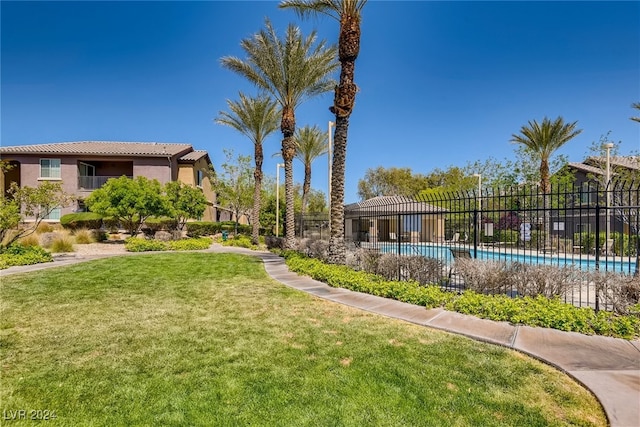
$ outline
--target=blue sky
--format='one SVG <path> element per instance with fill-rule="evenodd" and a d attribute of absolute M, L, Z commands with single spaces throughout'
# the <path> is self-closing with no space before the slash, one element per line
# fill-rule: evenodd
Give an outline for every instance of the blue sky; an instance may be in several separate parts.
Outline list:
<path fill-rule="evenodd" d="M 417 2 L 369 1 L 363 12 L 361 50 L 355 73 L 359 91 L 349 130 L 345 202 L 357 201 L 357 183 L 369 167 L 409 167 L 418 174 L 465 164 L 476 160 L 513 158 L 515 146 L 508 141 L 529 120 L 561 116 L 568 122 L 576 121 L 583 132 L 559 151 L 573 161 L 582 161 L 591 144 L 609 131 L 611 140 L 620 141 L 621 155 L 640 151 L 640 125 L 628 118 L 639 113 L 630 104 L 640 101 L 640 2 Z M 184 142 L 208 151 L 216 168 L 224 161 L 223 148 L 233 148 L 236 153 L 252 154 L 254 145 L 240 134 L 213 121 L 229 99 L 238 99 L 238 90 L 254 95 L 255 89 L 238 76 L 220 66 L 220 58 L 227 55 L 245 57 L 239 42 L 262 29 L 267 16 L 281 35 L 290 21 L 299 25 L 305 35 L 315 28 L 319 37 L 335 44 L 339 25 L 328 17 L 301 21 L 292 11 L 278 9 L 275 1 L 132 2 L 21 2 L 1 1 L 1 142 L 2 146 L 88 140 Z M 316 125 L 327 130 L 332 93 L 304 103 L 297 111 L 297 126 Z M 324 156 L 314 163 L 312 187 L 327 192 L 327 160 Z M 265 153 L 278 153 L 282 136 L 277 132 L 265 142 Z M 275 177 L 277 158 L 266 158 L 264 172 Z M 295 180 L 302 182 L 303 167 L 294 162 Z"/>

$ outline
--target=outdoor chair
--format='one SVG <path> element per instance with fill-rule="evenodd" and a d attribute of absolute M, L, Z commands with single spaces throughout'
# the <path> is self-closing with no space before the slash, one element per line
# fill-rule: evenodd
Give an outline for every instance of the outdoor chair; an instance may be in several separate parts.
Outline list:
<path fill-rule="evenodd" d="M 390 232 L 389 235 L 389 240 L 392 241 L 397 241 L 397 237 L 395 232 Z"/>
<path fill-rule="evenodd" d="M 456 243 L 459 241 L 460 233 L 456 232 L 456 234 L 455 232 L 450 240 L 445 240 L 445 243 L 449 244 Z"/>
<path fill-rule="evenodd" d="M 456 260 L 461 259 L 472 259 L 471 253 L 470 253 L 469 249 L 450 248 L 450 250 L 453 260 L 448 276 L 450 280 L 451 280 L 455 270 L 455 266 Z"/>

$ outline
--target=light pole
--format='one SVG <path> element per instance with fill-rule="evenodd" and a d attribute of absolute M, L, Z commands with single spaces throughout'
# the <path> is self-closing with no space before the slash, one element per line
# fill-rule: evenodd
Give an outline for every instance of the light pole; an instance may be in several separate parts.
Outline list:
<path fill-rule="evenodd" d="M 605 216 L 606 220 L 605 243 L 605 250 L 607 251 L 606 255 L 608 256 L 609 247 L 610 231 L 610 203 L 611 205 L 610 196 L 611 192 L 609 187 L 611 182 L 610 157 L 610 150 L 614 147 L 614 143 L 608 143 L 603 146 L 606 150 L 606 194 L 606 209 Z"/>
<path fill-rule="evenodd" d="M 477 199 L 478 207 L 477 229 L 477 233 L 479 237 L 481 234 L 481 221 L 482 201 L 481 194 L 482 178 L 481 174 L 477 173 L 472 175 L 478 178 L 478 201 Z"/>
<path fill-rule="evenodd" d="M 332 170 L 332 147 L 333 143 L 332 134 L 332 129 L 335 125 L 335 123 L 329 120 L 328 125 L 328 203 L 327 203 L 329 215 L 328 216 L 328 226 L 329 236 L 331 236 L 331 192 Z"/>
<path fill-rule="evenodd" d="M 277 164 L 276 175 L 276 233 L 275 231 L 276 237 L 279 237 L 279 188 L 280 180 L 279 178 L 280 174 L 279 172 L 280 168 L 284 168 L 285 165 L 283 163 L 279 163 Z"/>

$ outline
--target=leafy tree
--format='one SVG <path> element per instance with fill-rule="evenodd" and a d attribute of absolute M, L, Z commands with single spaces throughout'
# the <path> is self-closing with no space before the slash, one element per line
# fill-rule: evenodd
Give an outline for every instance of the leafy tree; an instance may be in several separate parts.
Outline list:
<path fill-rule="evenodd" d="M 159 181 L 155 179 L 151 180 L 143 176 L 139 176 L 133 179 L 123 176 L 118 178 L 111 178 L 100 188 L 92 192 L 85 202 L 90 211 L 98 213 L 106 217 L 111 217 L 123 224 L 132 236 L 137 235 L 146 219 L 152 216 L 168 216 L 171 212 L 166 198 L 163 193 L 163 188 Z"/>
<path fill-rule="evenodd" d="M 243 76 L 277 100 L 282 110 L 282 117 L 280 127 L 283 135 L 282 146 L 282 155 L 285 166 L 285 191 L 286 207 L 285 230 L 285 245 L 290 248 L 294 246 L 295 228 L 292 161 L 295 154 L 295 109 L 305 100 L 331 90 L 336 84 L 327 76 L 339 66 L 335 61 L 336 51 L 335 47 L 325 47 L 325 41 L 316 42 L 316 31 L 312 32 L 307 38 L 303 38 L 299 28 L 289 24 L 284 39 L 279 39 L 269 20 L 266 19 L 266 28 L 250 38 L 242 40 L 241 45 L 248 57 L 245 61 L 235 57 L 223 57 L 221 61 L 223 66 Z"/>
<path fill-rule="evenodd" d="M 3 196 L 0 203 L 0 249 L 6 248 L 20 238 L 25 237 L 35 232 L 41 222 L 51 214 L 54 209 L 67 206 L 73 201 L 73 197 L 65 193 L 60 182 L 43 181 L 36 187 L 20 187 L 14 182 L 10 187 L 8 196 Z M 11 234 L 11 229 L 16 229 L 26 216 L 34 220 L 26 224 Z"/>
<path fill-rule="evenodd" d="M 307 204 L 311 186 L 311 182 L 312 162 L 318 157 L 328 152 L 328 137 L 318 126 L 306 126 L 297 130 L 295 136 L 296 149 L 295 156 L 303 164 L 305 172 L 302 193 L 302 200 L 301 213 L 306 213 Z"/>
<path fill-rule="evenodd" d="M 415 195 L 421 191 L 430 187 L 430 181 L 426 176 L 419 174 L 414 174 L 410 168 L 395 168 L 397 167 L 386 168 L 379 166 L 376 168 L 367 170 L 363 179 L 359 180 L 358 185 L 358 194 L 363 201 L 378 196 L 405 196 L 410 197 Z"/>
<path fill-rule="evenodd" d="M 165 184 L 165 192 L 171 213 L 170 216 L 177 219 L 180 230 L 184 229 L 184 226 L 188 219 L 197 219 L 202 217 L 207 205 L 207 200 L 203 193 L 200 189 L 185 184 L 179 181 L 173 181 Z"/>
<path fill-rule="evenodd" d="M 262 168 L 264 156 L 263 149 L 263 143 L 267 136 L 276 131 L 278 127 L 278 120 L 279 112 L 277 108 L 277 102 L 264 95 L 254 98 L 250 98 L 241 93 L 239 102 L 227 100 L 229 112 L 221 111 L 215 122 L 229 126 L 246 136 L 253 142 L 255 166 L 254 173 L 254 194 L 252 215 L 251 219 L 252 225 L 252 244 L 257 245 L 259 241 L 261 193 L 263 173 Z"/>
<path fill-rule="evenodd" d="M 349 121 L 355 102 L 357 87 L 354 81 L 355 73 L 355 62 L 359 54 L 361 30 L 361 13 L 367 0 L 283 0 L 280 4 L 280 8 L 293 8 L 302 18 L 322 14 L 336 19 L 339 23 L 339 34 L 338 51 L 341 68 L 339 83 L 335 88 L 334 102 L 330 109 L 336 118 L 335 122 L 334 149 L 332 162 L 331 197 L 330 209 L 331 233 L 328 258 L 330 262 L 343 265 L 346 261 L 346 254 L 344 224 L 344 193 L 347 138 Z"/>
<path fill-rule="evenodd" d="M 237 235 L 238 229 L 238 221 L 241 215 L 247 215 L 253 203 L 253 192 L 254 188 L 253 175 L 251 171 L 251 157 L 239 155 L 235 158 L 233 150 L 225 149 L 226 162 L 222 164 L 222 174 L 216 176 L 213 182 L 214 188 L 218 194 L 218 203 L 222 205 L 230 208 L 234 215 L 236 224 L 235 231 Z"/>

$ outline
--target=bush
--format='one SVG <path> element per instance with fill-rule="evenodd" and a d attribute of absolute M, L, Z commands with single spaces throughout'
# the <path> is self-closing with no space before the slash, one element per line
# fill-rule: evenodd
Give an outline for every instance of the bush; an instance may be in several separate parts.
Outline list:
<path fill-rule="evenodd" d="M 178 223 L 176 219 L 168 217 L 150 217 L 145 220 L 144 224 L 141 229 L 144 234 L 149 236 L 154 235 L 159 231 L 172 231 L 177 229 Z"/>
<path fill-rule="evenodd" d="M 125 240 L 125 247 L 127 251 L 132 252 L 164 251 L 169 249 L 168 243 L 160 241 L 155 240 L 151 240 L 134 237 L 130 237 Z"/>
<path fill-rule="evenodd" d="M 74 252 L 73 241 L 69 236 L 62 234 L 58 234 L 51 244 L 51 248 L 50 248 L 53 253 L 63 253 Z"/>
<path fill-rule="evenodd" d="M 187 222 L 185 226 L 189 237 L 196 237 L 214 235 L 220 232 L 220 223 L 214 222 Z"/>
<path fill-rule="evenodd" d="M 50 223 L 44 222 L 40 222 L 42 223 L 39 223 L 36 229 L 36 233 L 38 234 L 51 233 L 55 231 L 55 229 Z"/>
<path fill-rule="evenodd" d="M 96 241 L 94 232 L 90 230 L 84 228 L 80 228 L 75 230 L 73 234 L 76 244 L 88 244 L 93 243 Z"/>
<path fill-rule="evenodd" d="M 175 251 L 190 250 L 203 250 L 208 248 L 211 244 L 211 239 L 207 238 L 187 239 L 175 241 L 163 241 L 143 239 L 143 238 L 132 237 L 125 240 L 125 247 L 127 251 L 134 252 L 163 251 L 171 250 Z"/>
<path fill-rule="evenodd" d="M 250 237 L 245 235 L 238 235 L 221 242 L 225 246 L 230 246 L 247 248 L 255 250 L 256 246 L 252 244 Z"/>
<path fill-rule="evenodd" d="M 60 219 L 60 223 L 63 228 L 71 230 L 84 229 L 101 229 L 103 222 L 102 216 L 96 213 L 90 212 L 78 212 L 80 213 L 75 213 L 63 215 Z"/>
<path fill-rule="evenodd" d="M 48 262 L 52 262 L 53 258 L 51 254 L 39 246 L 25 246 L 18 243 L 15 243 L 3 249 L 0 253 L 0 269 L 5 269 L 12 266 L 29 265 Z"/>
<path fill-rule="evenodd" d="M 190 239 L 177 240 L 169 242 L 169 248 L 176 251 L 191 250 L 201 250 L 208 249 L 212 242 L 210 238 L 196 238 Z"/>
<path fill-rule="evenodd" d="M 590 308 L 579 308 L 561 301 L 558 297 L 548 298 L 543 296 L 512 298 L 505 295 L 485 295 L 469 290 L 459 294 L 443 291 L 437 286 L 421 286 L 418 282 L 410 280 L 401 282 L 386 280 L 380 276 L 362 271 L 355 271 L 345 266 L 329 265 L 292 251 L 284 251 L 283 255 L 290 270 L 306 275 L 335 287 L 339 287 L 394 299 L 431 308 L 440 307 L 483 318 L 531 326 L 536 326 L 589 334 L 596 334 L 631 339 L 640 336 L 640 304 L 628 307 L 628 316 L 604 311 L 597 312 Z M 500 276 L 504 266 L 497 266 L 491 275 Z M 490 288 L 497 289 L 501 288 L 494 283 Z"/>
<path fill-rule="evenodd" d="M 21 238 L 18 240 L 19 244 L 23 245 L 24 246 L 39 246 L 40 242 L 39 237 L 35 234 L 31 234 Z"/>

